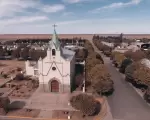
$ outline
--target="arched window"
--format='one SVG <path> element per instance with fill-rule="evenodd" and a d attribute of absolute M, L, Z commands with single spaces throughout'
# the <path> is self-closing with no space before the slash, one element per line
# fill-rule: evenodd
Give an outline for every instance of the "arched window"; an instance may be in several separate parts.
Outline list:
<path fill-rule="evenodd" d="M 52 49 L 52 56 L 55 56 L 56 54 L 56 53 L 55 49 Z"/>

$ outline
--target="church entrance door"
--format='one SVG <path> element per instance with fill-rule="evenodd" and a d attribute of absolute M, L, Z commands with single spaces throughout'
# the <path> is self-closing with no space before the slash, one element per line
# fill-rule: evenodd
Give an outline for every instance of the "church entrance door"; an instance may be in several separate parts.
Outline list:
<path fill-rule="evenodd" d="M 59 92 L 59 82 L 56 80 L 52 80 L 51 83 L 51 92 Z"/>

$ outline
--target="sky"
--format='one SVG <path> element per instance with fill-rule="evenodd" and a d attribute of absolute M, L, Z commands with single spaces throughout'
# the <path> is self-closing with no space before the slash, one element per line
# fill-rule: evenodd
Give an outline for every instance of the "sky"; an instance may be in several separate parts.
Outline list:
<path fill-rule="evenodd" d="M 0 0 L 0 34 L 51 34 L 53 31 L 53 25 L 55 24 L 57 25 L 56 29 L 57 33 L 64 34 L 118 34 L 122 33 L 127 34 L 150 34 L 150 14 L 149 16 L 150 10 L 150 0 Z"/>

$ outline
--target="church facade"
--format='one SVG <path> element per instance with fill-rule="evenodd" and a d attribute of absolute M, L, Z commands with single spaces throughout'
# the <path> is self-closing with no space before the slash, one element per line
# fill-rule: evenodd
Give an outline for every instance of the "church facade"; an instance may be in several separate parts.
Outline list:
<path fill-rule="evenodd" d="M 67 49 L 61 46 L 60 41 L 59 43 L 58 37 L 54 28 L 54 32 L 52 38 L 53 39 L 49 42 L 49 46 L 47 50 L 47 56 L 44 58 L 43 59 L 41 58 L 37 61 L 27 61 L 25 62 L 26 70 L 26 74 L 29 75 L 35 76 L 39 78 L 39 89 L 44 92 L 49 92 L 66 93 L 71 92 L 73 82 L 75 73 L 75 52 Z"/>

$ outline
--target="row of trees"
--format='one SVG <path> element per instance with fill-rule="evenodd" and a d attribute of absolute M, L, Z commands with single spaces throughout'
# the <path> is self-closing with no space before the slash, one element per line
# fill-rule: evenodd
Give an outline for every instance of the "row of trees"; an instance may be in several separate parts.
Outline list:
<path fill-rule="evenodd" d="M 103 43 L 99 40 L 93 40 L 93 42 L 98 49 L 103 52 L 103 54 L 107 55 L 105 56 L 110 56 L 111 54 L 111 52 L 113 48 L 104 44 L 101 44 Z"/>
<path fill-rule="evenodd" d="M 134 86 L 137 88 L 141 89 L 144 93 L 144 97 L 146 101 L 150 103 L 150 60 L 149 62 L 150 56 L 150 50 L 146 51 L 138 50 L 134 52 L 132 51 L 128 51 L 124 53 L 117 52 L 113 52 L 113 50 L 111 50 L 110 51 L 108 45 L 107 47 L 103 47 L 102 43 L 98 40 L 95 40 L 94 42 L 95 44 L 105 55 L 110 56 L 110 60 L 111 59 L 113 64 L 117 67 L 118 67 L 120 72 L 125 74 L 126 78 L 125 80 L 129 82 Z M 111 55 L 107 55 L 104 51 L 108 51 L 109 50 Z"/>
<path fill-rule="evenodd" d="M 42 46 L 44 41 L 47 42 L 49 42 L 49 40 L 43 40 L 45 41 L 41 40 L 16 40 L 18 41 L 14 41 L 17 43 L 20 43 L 17 48 L 18 49 L 8 49 L 8 47 L 3 48 L 3 46 L 0 46 L 0 57 L 11 56 L 13 57 L 11 58 L 17 58 L 17 59 L 21 58 L 25 60 L 27 60 L 29 58 L 33 60 L 36 60 L 40 58 L 38 57 L 42 57 L 42 58 L 46 56 L 46 49 L 44 50 L 40 50 L 30 49 L 32 48 L 28 46 L 29 42 L 37 43 L 38 42 L 36 41 L 41 42 L 43 43 L 39 44 L 39 47 Z M 78 38 L 75 38 L 71 39 L 63 39 L 61 40 L 63 45 L 67 43 L 72 43 L 72 40 L 75 44 L 76 42 L 76 40 L 78 40 L 80 44 L 80 42 L 84 43 L 85 41 L 84 39 Z M 84 49 L 82 50 L 78 50 L 76 51 L 77 53 L 77 57 L 80 56 L 78 57 L 82 57 L 81 55 L 83 50 L 84 51 L 86 50 Z M 8 42 L 3 44 L 6 45 L 4 44 L 8 45 L 12 45 L 14 42 L 11 41 L 6 41 Z M 22 42 L 26 42 L 24 43 L 28 42 L 27 44 L 22 43 Z"/>
<path fill-rule="evenodd" d="M 108 93 L 112 93 L 113 91 L 113 81 L 111 79 L 107 69 L 104 64 L 104 62 L 101 56 L 99 55 L 101 54 L 96 53 L 93 48 L 91 44 L 87 41 L 85 47 L 87 47 L 88 51 L 88 56 L 86 60 L 86 77 L 87 83 L 91 84 L 91 86 L 93 90 L 93 92 L 95 92 L 99 94 L 100 95 L 107 95 Z"/>
<path fill-rule="evenodd" d="M 137 40 L 135 39 L 128 39 L 124 37 L 123 38 L 123 33 L 119 34 L 121 35 L 115 36 L 109 36 L 105 37 L 100 35 L 95 35 L 93 36 L 93 40 L 97 40 L 104 41 L 109 43 L 113 42 L 114 43 L 123 43 L 121 42 L 129 43 L 134 42 Z M 150 42 L 150 39 L 146 38 L 142 38 L 141 40 L 140 38 L 140 41 L 146 43 Z"/>
<path fill-rule="evenodd" d="M 115 64 L 117 63 L 116 67 L 118 67 L 120 72 L 125 74 L 126 78 L 125 79 L 126 81 L 131 83 L 134 87 L 141 89 L 142 92 L 144 92 L 144 97 L 146 101 L 150 103 L 150 72 L 150 62 L 146 57 L 148 56 L 146 55 L 148 51 L 146 52 L 138 50 L 139 51 L 134 52 L 130 51 L 125 52 L 124 54 L 122 53 L 117 52 L 113 53 L 112 58 Z M 119 57 L 120 56 L 122 57 Z"/>
<path fill-rule="evenodd" d="M 43 58 L 47 55 L 46 49 L 44 50 L 38 50 L 32 49 L 29 47 L 18 47 L 18 48 L 12 51 L 12 56 L 13 58 L 17 58 L 17 59 L 21 58 L 25 60 L 28 60 L 30 58 L 32 60 L 38 60 L 40 57 Z"/>
<path fill-rule="evenodd" d="M 93 40 L 97 40 L 104 41 L 110 43 L 118 43 L 119 44 L 123 42 L 130 42 L 131 40 L 124 38 L 123 37 L 123 33 L 119 34 L 121 35 L 115 36 L 111 36 L 103 37 L 105 36 L 95 35 L 93 36 Z"/>
<path fill-rule="evenodd" d="M 5 45 L 19 44 L 25 43 L 26 44 L 31 43 L 32 44 L 39 43 L 37 44 L 41 43 L 44 44 L 48 43 L 51 39 L 16 39 L 18 40 L 13 40 L 4 42 Z M 75 37 L 71 39 L 67 38 L 59 39 L 61 43 L 72 43 L 72 42 L 76 43 L 76 41 L 81 42 L 85 42 L 85 39 L 79 38 L 80 37 Z"/>
<path fill-rule="evenodd" d="M 85 46 L 84 46 L 88 52 L 87 54 L 87 51 L 80 51 L 80 55 L 78 52 L 78 57 L 84 58 L 82 57 L 84 57 L 86 61 L 85 69 L 86 76 L 85 74 L 86 80 L 86 91 L 88 92 L 92 92 L 97 94 L 101 96 L 106 95 L 108 95 L 108 93 L 112 93 L 113 91 L 113 82 L 111 79 L 106 67 L 105 68 L 104 62 L 102 58 L 99 54 L 94 51 L 93 47 L 89 41 L 86 41 Z M 78 94 L 80 95 L 73 96 L 70 100 L 71 105 L 76 109 L 81 111 L 83 114 L 84 115 L 89 115 L 87 116 L 95 115 L 99 113 L 101 109 L 101 103 L 100 103 L 93 98 L 95 97 L 85 94 Z M 78 76 L 77 79 L 81 79 L 78 81 L 82 81 L 82 77 Z M 81 83 L 83 82 L 78 82 Z"/>
<path fill-rule="evenodd" d="M 33 60 L 38 60 L 40 56 L 41 58 L 42 56 L 42 58 L 46 56 L 46 49 L 44 50 L 37 50 L 30 48 L 32 47 L 27 47 L 27 45 L 19 45 L 21 46 L 17 46 L 19 47 L 13 50 L 6 49 L 8 48 L 6 47 L 7 48 L 2 48 L 2 45 L 0 48 L 0 57 L 12 56 L 10 57 L 19 59 L 20 58 L 24 60 L 28 60 L 29 58 Z"/>

